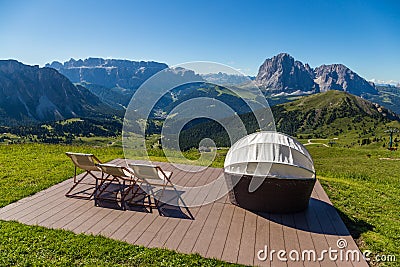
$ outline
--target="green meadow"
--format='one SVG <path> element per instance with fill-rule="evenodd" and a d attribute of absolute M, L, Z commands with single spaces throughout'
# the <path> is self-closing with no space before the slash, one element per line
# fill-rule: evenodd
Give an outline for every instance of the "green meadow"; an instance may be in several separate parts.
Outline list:
<path fill-rule="evenodd" d="M 381 266 L 400 266 L 400 176 L 399 167 L 400 151 L 390 152 L 381 147 L 359 148 L 327 147 L 320 145 L 307 146 L 313 157 L 318 178 L 362 251 L 367 248 L 375 254 L 396 255 L 397 262 L 373 263 Z M 15 222 L 0 221 L 0 266 L 34 266 L 41 265 L 50 266 L 54 265 L 61 266 L 79 265 L 90 266 L 171 266 L 179 265 L 194 266 L 220 266 L 229 264 L 213 259 L 206 259 L 198 255 L 187 255 L 162 249 L 151 249 L 132 245 L 98 236 L 76 235 L 69 231 L 47 229 L 39 226 L 28 226 Z M 120 146 L 83 146 L 36 144 L 15 144 L 13 145 L 0 145 L 0 203 L 1 207 L 42 190 L 71 177 L 74 169 L 68 158 L 63 154 L 68 151 L 95 153 L 103 161 L 124 157 Z M 217 150 L 213 166 L 222 168 L 227 149 Z M 151 149 L 149 153 L 152 159 L 160 161 L 165 160 L 164 154 L 158 149 Z M 195 150 L 185 151 L 185 156 L 192 160 L 199 158 L 199 153 Z"/>

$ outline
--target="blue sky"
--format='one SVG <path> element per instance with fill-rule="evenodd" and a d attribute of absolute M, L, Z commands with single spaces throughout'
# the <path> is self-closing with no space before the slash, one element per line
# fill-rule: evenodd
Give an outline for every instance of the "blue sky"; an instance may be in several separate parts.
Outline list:
<path fill-rule="evenodd" d="M 63 61 L 73 58 L 101 57 L 159 61 L 172 65 L 190 61 L 213 61 L 229 65 L 249 75 L 255 75 L 265 59 L 281 52 L 288 52 L 296 59 L 315 67 L 321 64 L 343 63 L 367 79 L 391 80 L 400 81 L 400 1 L 326 1 L 301 0 L 291 1 L 177 1 L 173 0 L 154 1 L 48 0 L 0 0 L 0 59 L 16 59 L 24 63 L 43 65 L 54 60 Z"/>

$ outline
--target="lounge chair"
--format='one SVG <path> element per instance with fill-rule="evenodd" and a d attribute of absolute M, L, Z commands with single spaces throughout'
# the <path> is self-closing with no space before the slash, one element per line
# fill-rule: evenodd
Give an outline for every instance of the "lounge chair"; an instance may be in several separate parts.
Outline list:
<path fill-rule="evenodd" d="M 128 181 L 129 186 L 134 186 L 136 183 L 134 175 L 133 170 L 125 167 L 113 164 L 98 164 L 98 166 L 101 170 L 102 174 L 101 178 L 96 178 L 96 189 L 94 197 L 95 201 L 95 205 L 97 206 L 99 200 L 105 200 L 120 201 L 122 210 L 125 209 L 124 198 L 127 195 L 123 193 Z M 113 183 L 118 185 L 117 190 L 111 188 Z M 119 192 L 119 197 L 117 196 Z"/>
<path fill-rule="evenodd" d="M 95 179 L 97 179 L 96 175 L 93 174 L 94 171 L 102 171 L 96 164 L 102 163 L 97 157 L 92 154 L 76 153 L 70 152 L 66 152 L 66 154 L 72 161 L 74 165 L 74 174 L 73 185 L 70 190 L 64 195 L 68 197 L 73 197 L 85 199 L 89 199 L 94 195 L 94 191 L 88 196 L 83 196 L 78 194 L 91 188 L 87 188 L 83 190 L 76 193 L 71 192 L 79 185 L 93 185 L 93 189 L 96 184 L 95 181 L 91 182 L 84 182 L 84 180 L 88 175 Z M 81 178 L 77 179 L 77 168 L 84 170 L 86 172 Z"/>
<path fill-rule="evenodd" d="M 172 172 L 162 170 L 161 167 L 155 165 L 135 164 L 127 164 L 133 169 L 135 176 L 137 185 L 144 190 L 149 198 L 149 202 L 143 205 L 150 207 L 151 211 L 153 207 L 157 208 L 161 206 L 157 205 L 161 202 L 164 195 L 165 189 L 168 187 L 172 188 L 176 193 L 178 198 L 183 202 L 179 194 L 176 190 L 175 187 L 171 181 Z M 154 203 L 151 202 L 150 195 L 153 199 Z M 134 191 L 132 186 L 129 190 Z M 135 192 L 133 192 L 133 196 L 136 196 Z"/>

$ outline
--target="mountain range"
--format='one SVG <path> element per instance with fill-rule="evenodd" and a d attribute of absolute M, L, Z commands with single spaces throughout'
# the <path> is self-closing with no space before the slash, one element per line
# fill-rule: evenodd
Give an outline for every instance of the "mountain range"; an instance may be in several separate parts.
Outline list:
<path fill-rule="evenodd" d="M 199 75 L 191 70 L 180 68 L 169 68 L 165 63 L 95 58 L 82 59 L 76 60 L 72 59 L 63 63 L 55 61 L 43 68 L 25 65 L 14 60 L 0 60 L 0 125 L 32 123 L 50 121 L 75 117 L 86 117 L 102 115 L 121 114 L 138 88 L 150 77 L 156 73 L 162 72 L 162 85 L 149 91 L 149 96 L 159 90 L 172 84 L 184 84 L 189 81 L 200 81 L 200 83 L 180 86 L 162 96 L 155 105 L 151 116 L 161 118 L 179 104 L 189 99 L 199 97 L 210 97 L 226 102 L 240 114 L 249 112 L 241 99 L 222 86 L 227 84 L 232 85 L 239 90 L 246 92 L 247 101 L 257 101 L 256 95 L 242 82 L 249 82 L 259 86 L 271 104 L 277 104 L 294 100 L 303 95 L 314 94 L 331 90 L 337 90 L 350 93 L 391 109 L 400 114 L 400 89 L 396 87 L 376 86 L 342 64 L 323 65 L 315 68 L 296 60 L 287 53 L 282 53 L 270 58 L 266 59 L 255 78 L 221 73 Z"/>
<path fill-rule="evenodd" d="M 361 96 L 365 94 L 378 94 L 374 84 L 371 84 L 354 72 L 342 64 L 322 65 L 313 69 L 308 65 L 296 60 L 287 53 L 282 53 L 270 58 L 266 59 L 264 63 L 260 66 L 256 81 L 257 85 L 264 89 L 266 92 L 274 94 L 294 94 L 292 93 L 303 94 L 325 92 L 329 90 L 336 90 L 348 92 L 355 95 Z"/>
<path fill-rule="evenodd" d="M 53 69 L 54 68 L 69 79 L 73 83 L 78 84 L 87 88 L 104 102 L 116 109 L 125 109 L 129 103 L 131 98 L 138 88 L 149 78 L 155 74 L 161 72 L 165 83 L 172 81 L 175 83 L 182 83 L 193 80 L 204 80 L 192 71 L 181 68 L 168 68 L 167 64 L 156 62 L 134 61 L 113 59 L 91 58 L 83 60 L 76 60 L 72 59 L 63 63 L 55 61 L 45 66 Z"/>
<path fill-rule="evenodd" d="M 110 114 L 114 114 L 114 111 L 88 90 L 80 85 L 76 86 L 67 78 L 54 69 L 50 68 L 40 68 L 37 66 L 31 66 L 25 65 L 14 60 L 0 60 L 0 124 L 5 125 L 11 125 L 59 120 L 78 116 L 89 117 Z"/>

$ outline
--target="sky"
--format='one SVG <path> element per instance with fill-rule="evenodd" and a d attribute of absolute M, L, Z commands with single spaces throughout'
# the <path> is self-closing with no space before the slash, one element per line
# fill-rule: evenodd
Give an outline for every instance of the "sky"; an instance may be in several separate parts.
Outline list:
<path fill-rule="evenodd" d="M 288 53 L 296 59 L 315 67 L 323 64 L 342 63 L 363 77 L 369 80 L 374 79 L 384 81 L 400 81 L 400 1 L 337 0 L 251 1 L 161 0 L 157 1 L 56 0 L 0 0 L 0 59 L 15 59 L 29 65 L 42 65 L 56 60 L 62 62 L 73 59 L 93 57 L 114 58 L 136 60 L 151 60 L 174 65 L 192 61 L 212 61 L 228 65 L 248 75 L 256 75 L 259 67 L 266 59 L 282 52 Z"/>

